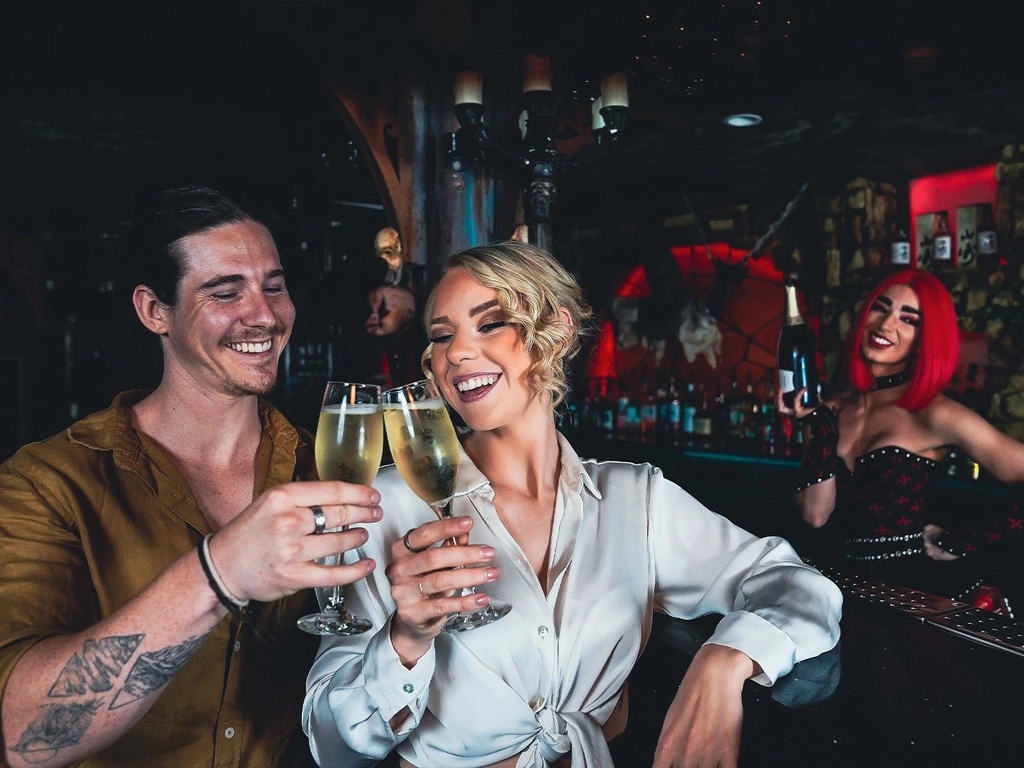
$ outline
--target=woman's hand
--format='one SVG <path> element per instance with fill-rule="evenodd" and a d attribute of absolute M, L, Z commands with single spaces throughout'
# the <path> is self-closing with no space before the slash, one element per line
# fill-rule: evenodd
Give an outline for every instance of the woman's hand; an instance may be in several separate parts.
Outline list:
<path fill-rule="evenodd" d="M 500 568 L 488 565 L 496 553 L 492 547 L 479 545 L 433 546 L 453 539 L 465 541 L 472 524 L 471 517 L 457 517 L 428 522 L 410 531 L 391 545 L 391 560 L 385 571 L 391 585 L 391 596 L 397 606 L 391 629 L 392 643 L 404 665 L 411 668 L 426 653 L 448 615 L 488 605 L 489 597 L 482 593 L 459 596 L 458 591 L 466 587 L 476 587 L 492 581 L 500 575 Z"/>
<path fill-rule="evenodd" d="M 807 386 L 796 391 L 794 395 L 794 404 L 792 408 L 786 406 L 783 400 L 783 391 L 776 392 L 775 404 L 778 412 L 796 419 L 803 419 L 814 411 L 817 405 L 811 406 L 803 405 L 802 401 L 804 393 L 808 391 Z"/>
<path fill-rule="evenodd" d="M 923 529 L 923 544 L 925 553 L 933 560 L 942 561 L 951 561 L 959 559 L 959 556 L 952 553 L 944 549 L 937 543 L 945 533 L 945 529 L 939 526 L 932 524 L 926 524 Z"/>
<path fill-rule="evenodd" d="M 654 768 L 736 768 L 738 761 L 743 716 L 742 705 L 743 682 L 760 671 L 758 665 L 742 652 L 725 646 L 706 643 L 695 654 L 666 716 L 655 754 Z"/>

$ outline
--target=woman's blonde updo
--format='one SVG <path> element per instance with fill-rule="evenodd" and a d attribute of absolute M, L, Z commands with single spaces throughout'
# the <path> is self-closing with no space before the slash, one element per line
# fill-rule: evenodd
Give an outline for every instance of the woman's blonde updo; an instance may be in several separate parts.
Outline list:
<path fill-rule="evenodd" d="M 591 307 L 583 300 L 582 292 L 572 275 L 544 250 L 526 243 L 508 241 L 475 247 L 453 254 L 443 274 L 462 268 L 481 284 L 495 291 L 509 323 L 519 328 L 525 347 L 533 362 L 529 372 L 530 381 L 538 392 L 548 392 L 553 408 L 564 399 L 568 386 L 566 364 L 581 350 L 581 336 L 590 332 Z M 428 323 L 433 314 L 434 292 L 426 301 L 424 320 Z M 424 369 L 429 373 L 430 347 L 424 354 Z M 568 323 L 559 311 L 564 307 L 572 321 Z"/>

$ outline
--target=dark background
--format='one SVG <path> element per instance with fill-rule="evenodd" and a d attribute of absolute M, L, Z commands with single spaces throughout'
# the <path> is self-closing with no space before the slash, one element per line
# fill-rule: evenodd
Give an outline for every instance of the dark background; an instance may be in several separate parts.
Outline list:
<path fill-rule="evenodd" d="M 485 71 L 485 100 L 506 100 L 514 114 L 520 55 L 529 49 L 552 56 L 559 110 L 585 113 L 603 75 L 622 68 L 630 74 L 630 113 L 625 134 L 613 153 L 584 153 L 560 178 L 555 234 L 568 244 L 574 232 L 615 222 L 647 222 L 701 207 L 788 200 L 803 182 L 823 187 L 861 176 L 900 184 L 921 175 L 996 161 L 1003 145 L 1021 140 L 1024 121 L 1018 3 L 1010 0 L 944 8 L 928 2 L 753 0 L 745 2 L 488 2 L 375 2 L 238 3 L 102 2 L 6 4 L 0 49 L 0 358 L 20 360 L 21 417 L 5 421 L 1 457 L 25 440 L 38 439 L 107 404 L 118 389 L 153 385 L 159 374 L 158 346 L 141 332 L 131 310 L 125 276 L 134 200 L 140 190 L 184 183 L 207 183 L 235 197 L 273 228 L 299 313 L 291 352 L 308 351 L 312 371 L 330 346 L 334 371 L 354 374 L 377 359 L 362 330 L 366 293 L 382 274 L 372 254 L 372 235 L 387 222 L 373 177 L 339 114 L 331 83 L 393 83 L 406 72 L 429 73 L 442 91 L 456 70 L 472 65 Z M 599 297 L 611 274 L 643 256 L 611 240 L 605 252 L 590 255 L 585 288 Z M 754 129 L 730 129 L 721 118 L 735 110 L 758 110 L 766 121 Z M 277 394 L 286 411 L 298 395 L 295 389 Z M 502 137 L 516 132 L 511 125 L 493 127 Z"/>

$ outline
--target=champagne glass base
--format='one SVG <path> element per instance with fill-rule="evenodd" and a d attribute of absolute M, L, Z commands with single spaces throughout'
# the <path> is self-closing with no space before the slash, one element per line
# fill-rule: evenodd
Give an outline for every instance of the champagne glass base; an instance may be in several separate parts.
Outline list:
<path fill-rule="evenodd" d="M 325 612 L 317 614 L 311 614 L 298 619 L 296 623 L 299 629 L 310 634 L 326 636 L 326 635 L 349 636 L 363 633 L 372 628 L 372 621 L 351 615 Z"/>
<path fill-rule="evenodd" d="M 471 630 L 494 622 L 508 614 L 511 610 L 512 606 L 501 601 L 492 601 L 487 606 L 471 611 L 467 611 L 451 615 L 442 625 L 440 630 L 450 633 L 457 633 Z"/>

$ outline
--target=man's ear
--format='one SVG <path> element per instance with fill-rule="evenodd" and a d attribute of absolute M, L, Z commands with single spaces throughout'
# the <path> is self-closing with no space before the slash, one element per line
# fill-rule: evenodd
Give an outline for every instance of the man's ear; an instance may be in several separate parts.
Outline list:
<path fill-rule="evenodd" d="M 167 326 L 167 318 L 170 308 L 159 300 L 154 292 L 150 287 L 143 285 L 137 285 L 133 292 L 132 299 L 137 315 L 145 328 L 158 335 L 166 335 L 168 331 Z"/>

